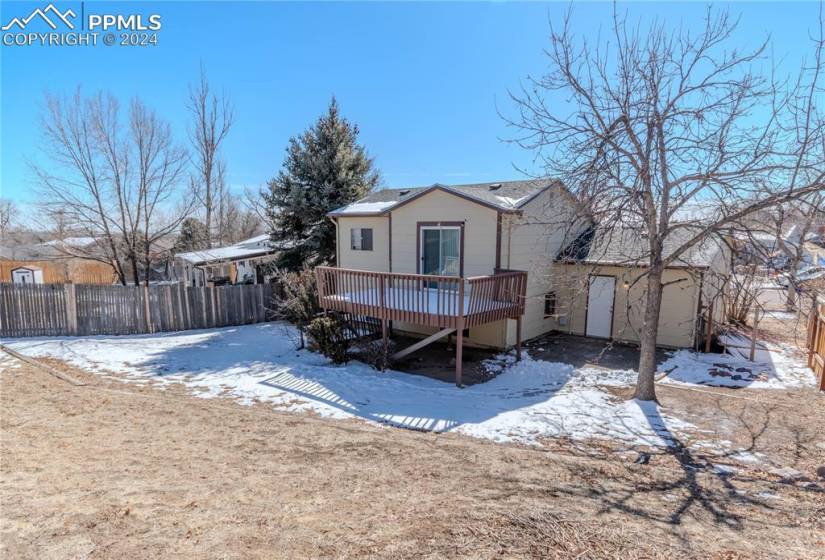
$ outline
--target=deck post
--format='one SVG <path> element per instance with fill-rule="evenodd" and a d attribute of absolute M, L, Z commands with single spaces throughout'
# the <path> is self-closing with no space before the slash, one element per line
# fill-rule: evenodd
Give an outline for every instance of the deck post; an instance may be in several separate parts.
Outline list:
<path fill-rule="evenodd" d="M 385 280 L 383 276 L 379 276 L 379 299 L 381 311 L 382 343 L 383 358 L 381 367 L 382 371 L 385 369 L 388 355 L 388 339 L 387 314 L 385 297 Z"/>
<path fill-rule="evenodd" d="M 516 319 L 516 355 L 517 361 L 521 361 L 521 353 L 522 331 L 522 317 L 520 314 Z"/>
<path fill-rule="evenodd" d="M 463 352 L 464 307 L 464 279 L 460 278 L 458 285 L 458 315 L 456 325 L 456 345 L 455 382 L 457 387 L 462 387 Z"/>

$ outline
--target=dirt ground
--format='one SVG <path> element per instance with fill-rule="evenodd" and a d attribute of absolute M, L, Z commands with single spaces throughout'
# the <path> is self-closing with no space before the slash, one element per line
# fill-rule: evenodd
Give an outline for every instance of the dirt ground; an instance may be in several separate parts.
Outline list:
<path fill-rule="evenodd" d="M 456 558 L 820 558 L 825 545 L 825 485 L 812 470 L 823 460 L 823 399 L 812 392 L 771 392 L 772 399 L 752 390 L 698 392 L 661 386 L 662 405 L 743 425 L 743 438 L 778 464 L 800 472 L 790 477 L 731 458 L 724 460 L 738 470 L 711 468 L 707 458 L 683 448 L 653 454 L 619 453 L 600 443 L 585 446 L 556 440 L 541 449 L 491 443 L 453 434 L 439 435 L 279 412 L 265 405 L 242 406 L 225 399 L 199 399 L 173 387 L 165 390 L 107 379 L 50 362 L 87 385 L 77 386 L 27 364 L 8 367 L 0 374 L 0 552 L 3 558 Z"/>

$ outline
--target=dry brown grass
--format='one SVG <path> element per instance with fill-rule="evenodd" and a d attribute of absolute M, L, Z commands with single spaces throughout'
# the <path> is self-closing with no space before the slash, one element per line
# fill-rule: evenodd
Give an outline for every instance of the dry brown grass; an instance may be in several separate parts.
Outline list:
<path fill-rule="evenodd" d="M 609 445 L 589 447 L 590 456 L 557 440 L 552 451 L 496 444 L 455 435 L 435 435 L 279 412 L 262 405 L 244 407 L 227 400 L 195 398 L 178 389 L 161 390 L 106 380 L 72 369 L 71 374 L 89 385 L 75 386 L 32 367 L 24 366 L 0 373 L 1 474 L 0 551 L 4 558 L 460 558 L 821 558 L 825 495 L 817 484 L 807 488 L 751 468 L 724 477 L 702 466 L 698 458 L 678 453 L 653 454 L 648 464 L 633 464 L 634 458 L 612 452 Z M 675 390 L 662 392 L 666 405 L 680 398 Z"/>

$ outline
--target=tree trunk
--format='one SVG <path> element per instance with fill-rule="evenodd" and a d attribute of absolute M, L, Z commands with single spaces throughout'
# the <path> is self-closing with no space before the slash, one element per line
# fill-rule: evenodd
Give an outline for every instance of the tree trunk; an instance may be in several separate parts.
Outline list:
<path fill-rule="evenodd" d="M 209 173 L 207 172 L 205 179 L 205 186 L 206 190 L 205 195 L 205 217 L 207 245 L 209 248 L 213 248 L 212 240 L 213 242 L 212 229 L 212 218 L 213 208 L 212 191 L 211 178 Z"/>
<path fill-rule="evenodd" d="M 138 261 L 136 254 L 131 254 L 129 258 L 132 268 L 132 274 L 135 287 L 140 285 Z"/>
<path fill-rule="evenodd" d="M 640 400 L 649 401 L 656 401 L 654 381 L 656 370 L 656 343 L 657 339 L 663 286 L 662 285 L 662 269 L 659 265 L 651 268 L 648 275 L 644 320 L 640 337 L 640 347 L 639 370 L 636 390 L 634 397 Z"/>
<path fill-rule="evenodd" d="M 786 307 L 787 311 L 795 311 L 797 304 L 797 300 L 796 279 L 794 274 L 789 277 L 788 286 L 786 296 Z"/>

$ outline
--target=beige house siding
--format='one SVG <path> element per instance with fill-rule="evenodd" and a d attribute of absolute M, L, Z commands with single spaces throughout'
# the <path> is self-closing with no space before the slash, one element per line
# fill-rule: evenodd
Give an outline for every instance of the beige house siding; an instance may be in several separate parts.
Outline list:
<path fill-rule="evenodd" d="M 502 268 L 528 271 L 527 299 L 522 324 L 522 339 L 527 340 L 558 328 L 553 317 L 547 318 L 544 314 L 544 296 L 554 289 L 554 261 L 561 249 L 571 242 L 591 221 L 577 217 L 575 203 L 566 192 L 558 188 L 550 188 L 524 206 L 522 215 L 505 215 L 502 225 Z M 507 321 L 507 346 L 516 343 L 516 321 Z"/>
<path fill-rule="evenodd" d="M 406 273 L 417 273 L 419 260 L 417 242 L 417 222 L 464 222 L 463 256 L 465 277 L 491 274 L 495 267 L 496 229 L 496 211 L 465 199 L 439 190 L 435 190 L 408 203 L 392 211 L 392 242 L 393 272 Z"/>
<path fill-rule="evenodd" d="M 338 249 L 339 267 L 347 268 L 380 272 L 389 272 L 389 221 L 388 217 L 338 217 Z M 352 250 L 350 242 L 351 236 L 350 230 L 354 228 L 373 228 L 373 247 L 372 251 Z"/>
<path fill-rule="evenodd" d="M 586 329 L 588 275 L 592 274 L 616 277 L 616 282 L 612 331 L 612 339 L 625 342 L 638 343 L 643 318 L 645 287 L 644 269 L 631 267 L 583 265 L 558 265 L 556 289 L 558 295 L 557 316 L 555 320 L 557 330 L 578 335 L 585 335 Z M 694 343 L 700 281 L 698 272 L 681 269 L 667 269 L 663 277 L 664 287 L 657 342 L 661 346 L 676 347 L 692 347 Z"/>

